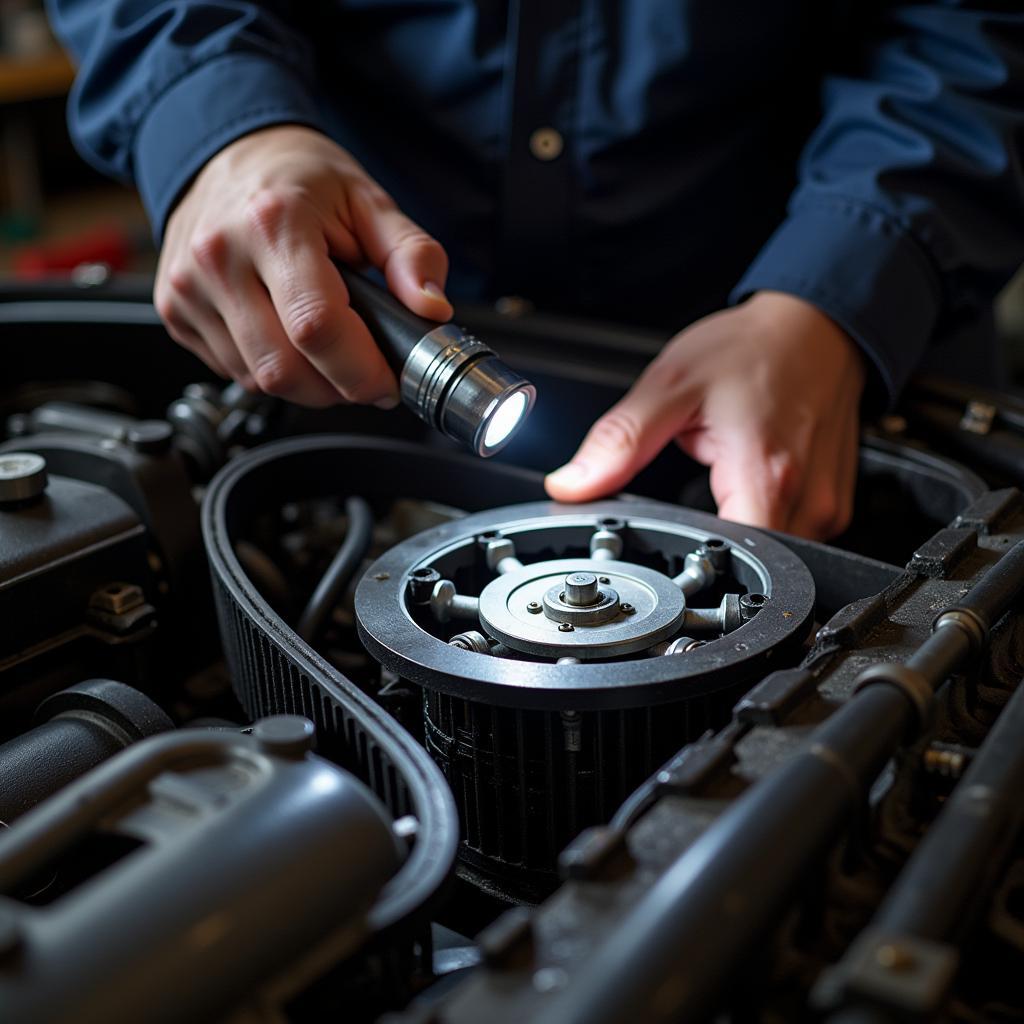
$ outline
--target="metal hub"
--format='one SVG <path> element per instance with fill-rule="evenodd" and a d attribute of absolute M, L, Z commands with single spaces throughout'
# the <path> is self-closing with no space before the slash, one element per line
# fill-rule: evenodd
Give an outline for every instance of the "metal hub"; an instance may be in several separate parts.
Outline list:
<path fill-rule="evenodd" d="M 664 574 L 641 566 L 618 561 L 582 559 L 564 559 L 533 564 L 501 575 L 486 586 L 479 597 L 479 621 L 488 634 L 516 651 L 553 658 L 570 657 L 586 659 L 618 657 L 644 650 L 673 635 L 678 630 L 685 607 L 683 592 Z M 540 604 L 543 616 L 533 610 Z"/>
<path fill-rule="evenodd" d="M 355 592 L 358 632 L 368 650 L 390 670 L 427 689 L 513 707 L 572 709 L 645 706 L 711 693 L 748 680 L 782 647 L 799 645 L 812 621 L 815 585 L 804 563 L 788 549 L 761 533 L 696 512 L 654 502 L 630 500 L 575 506 L 541 503 L 498 509 L 457 519 L 410 538 L 384 554 L 365 573 Z"/>

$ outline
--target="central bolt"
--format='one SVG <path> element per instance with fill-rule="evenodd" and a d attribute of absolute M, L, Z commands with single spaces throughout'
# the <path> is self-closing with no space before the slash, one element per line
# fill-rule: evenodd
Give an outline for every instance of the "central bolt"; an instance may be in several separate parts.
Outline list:
<path fill-rule="evenodd" d="M 566 576 L 564 585 L 565 603 L 574 607 L 586 607 L 600 602 L 602 596 L 598 584 L 596 575 L 586 572 L 574 572 Z"/>

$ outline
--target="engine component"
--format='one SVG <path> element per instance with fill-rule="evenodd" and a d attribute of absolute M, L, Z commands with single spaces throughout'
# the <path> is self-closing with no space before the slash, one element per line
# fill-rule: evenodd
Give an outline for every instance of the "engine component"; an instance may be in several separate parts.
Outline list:
<path fill-rule="evenodd" d="M 144 286 L 130 308 L 93 288 L 72 305 L 52 282 L 34 294 L 0 295 L 7 363 L 0 413 L 11 438 L 0 450 L 42 456 L 51 479 L 37 501 L 48 502 L 60 477 L 115 495 L 146 530 L 141 576 L 112 580 L 90 595 L 87 633 L 67 634 L 62 602 L 80 583 L 59 544 L 33 570 L 44 577 L 32 614 L 49 629 L 35 648 L 12 660 L 0 643 L 0 738 L 17 740 L 43 695 L 98 674 L 124 678 L 234 737 L 245 715 L 297 710 L 317 720 L 319 751 L 373 783 L 409 856 L 370 907 L 357 956 L 343 940 L 292 972 L 289 946 L 250 988 L 271 1014 L 295 990 L 282 1015 L 293 1021 L 371 1020 L 422 992 L 409 1021 L 632 1020 L 677 1008 L 689 1020 L 703 1004 L 722 1022 L 798 1020 L 830 1010 L 842 1019 L 1021 1020 L 1024 959 L 1024 857 L 1014 796 L 1013 703 L 999 713 L 1024 671 L 1024 619 L 1016 605 L 929 698 L 946 667 L 930 656 L 972 625 L 965 598 L 1024 533 L 1024 505 L 946 457 L 959 449 L 990 483 L 1020 482 L 1019 408 L 1009 399 L 958 388 L 921 409 L 914 393 L 862 444 L 853 528 L 831 545 L 774 535 L 813 576 L 817 634 L 811 651 L 783 629 L 761 656 L 738 651 L 781 607 L 743 553 L 776 570 L 759 533 L 742 531 L 742 542 L 676 508 L 665 532 L 700 527 L 665 558 L 671 539 L 654 532 L 647 551 L 631 535 L 634 501 L 610 502 L 623 525 L 590 522 L 573 548 L 553 515 L 548 545 L 530 551 L 520 506 L 479 532 L 460 516 L 543 499 L 540 476 L 494 461 L 458 457 L 415 418 L 350 407 L 311 411 L 194 380 L 197 363 L 162 334 Z M 568 457 L 582 432 L 664 343 L 589 325 L 475 313 L 465 322 L 537 382 L 541 398 L 512 450 L 517 464 L 545 468 Z M 65 920 L 106 871 L 118 876 L 149 849 L 97 829 L 17 889 L 42 927 L 48 899 Z M 651 495 L 701 509 L 691 466 L 671 447 L 636 483 Z M 466 549 L 364 574 L 371 560 L 439 525 Z M 393 595 L 394 624 L 375 614 L 361 624 L 381 639 L 377 663 L 358 637 L 350 577 Z M 358 437 L 301 437 L 236 459 L 238 448 L 266 438 L 342 428 L 427 438 L 417 447 Z M 557 858 L 561 889 L 534 912 L 521 907 L 505 918 L 465 877 L 509 899 L 535 898 L 552 886 L 559 828 L 570 843 Z M 25 905 L 0 899 L 0 978 L 13 976 L 27 948 L 5 912 Z M 227 664 L 244 712 L 231 703 L 204 593 L 213 567 Z M 153 779 L 162 810 L 186 811 L 178 769 Z M 229 460 L 238 463 L 211 486 L 205 517 L 211 565 L 201 552 L 195 494 Z M 617 809 L 615 797 L 634 760 L 654 769 Z M 874 728 L 847 729 L 855 707 L 892 707 Z M 467 837 L 458 883 L 444 887 L 457 849 L 458 811 Z M 330 880 L 341 887 L 362 862 L 346 850 Z M 418 631 L 405 649 L 386 650 L 391 628 Z M 521 817 L 532 824 L 528 865 L 517 853 Z M 86 736 L 87 712 L 49 720 Z M 114 885 L 102 889 L 120 927 L 123 896 Z M 20 492 L 4 508 L 12 517 L 37 507 Z M 722 724 L 736 693 L 731 722 L 678 750 L 685 737 Z M 189 901 L 201 876 L 171 873 Z M 893 739 L 911 703 L 926 714 Z M 296 907 L 273 906 L 290 935 Z M 867 788 L 882 748 L 897 750 Z M 109 382 L 49 381 L 53 371 Z M 953 616 L 929 640 L 936 615 L 959 608 Z M 457 810 L 437 763 L 456 784 Z M 335 961 L 311 986 L 301 979 Z M 39 981 L 61 975 L 56 960 Z"/>
<path fill-rule="evenodd" d="M 16 447 L 44 459 L 52 473 L 107 489 L 127 504 L 146 528 L 146 563 L 154 583 L 145 596 L 158 609 L 165 639 L 180 630 L 188 633 L 192 642 L 160 651 L 168 670 L 187 674 L 214 655 L 216 640 L 208 569 L 202 553 L 198 504 L 192 492 L 194 482 L 207 479 L 226 459 L 226 445 L 257 416 L 261 402 L 234 385 L 222 393 L 215 388 L 195 385 L 173 404 L 167 420 L 145 419 L 70 401 L 51 400 L 7 417 L 8 430 L 16 438 L 0 446 L 5 458 Z M 77 665 L 71 670 L 86 671 L 85 666 Z"/>
<path fill-rule="evenodd" d="M 96 679 L 83 682 L 49 697 L 38 708 L 35 719 L 40 724 L 0 745 L 0 823 L 8 825 L 22 814 L 84 773 L 138 740 L 173 728 L 173 723 L 158 705 L 137 690 L 113 680 Z"/>
<path fill-rule="evenodd" d="M 197 505 L 191 494 L 192 483 L 186 431 L 167 421 L 141 419 L 69 402 L 48 401 L 26 413 L 10 416 L 7 429 L 16 438 L 0 447 L 0 452 L 18 446 L 44 457 L 52 472 L 109 489 L 128 504 L 150 532 L 154 558 L 158 560 L 172 594 L 184 603 L 197 599 L 196 577 L 201 575 L 205 581 L 205 566 L 197 551 L 200 541 Z"/>
<path fill-rule="evenodd" d="M 311 643 L 315 641 L 324 622 L 355 574 L 369 549 L 372 538 L 373 524 L 373 511 L 366 502 L 358 498 L 350 498 L 346 501 L 347 529 L 345 539 L 336 553 L 323 578 L 311 597 L 299 620 L 297 630 L 304 639 Z"/>
<path fill-rule="evenodd" d="M 984 909 L 997 874 L 1004 869 L 1024 826 L 1024 807 L 1018 797 L 1024 780 L 1024 687 L 1021 683 L 1014 692 L 946 802 L 937 821 L 923 839 L 872 920 L 836 966 L 823 973 L 812 995 L 819 1007 L 845 1008 L 833 1021 L 876 1021 L 881 1024 L 895 1012 L 921 1016 L 941 1013 L 950 993 L 959 960 L 956 942 L 966 923 L 975 922 Z M 937 621 L 949 623 L 949 611 Z M 962 604 L 971 606 L 970 593 Z"/>
<path fill-rule="evenodd" d="M 38 668 L 53 651 L 75 644 L 101 643 L 114 647 L 143 640 L 152 628 L 154 609 L 148 599 L 151 580 L 144 526 L 128 505 L 107 489 L 56 474 L 44 475 L 45 460 L 35 453 L 0 453 L 0 461 L 20 498 L 0 505 L 0 613 L 5 625 L 0 646 L 0 673 L 12 672 L 2 694 L 5 698 L 17 682 L 28 677 L 30 667 Z"/>
<path fill-rule="evenodd" d="M 500 919 L 479 938 L 489 965 L 440 998 L 430 1012 L 451 1024 L 472 1021 L 604 1022 L 689 1020 L 796 1019 L 804 1002 L 791 989 L 819 976 L 838 950 L 850 949 L 820 991 L 853 1013 L 837 1020 L 960 1019 L 944 1012 L 956 995 L 957 950 L 948 940 L 966 941 L 964 912 L 985 906 L 984 880 L 1007 853 L 1021 822 L 1014 789 L 1021 759 L 1003 747 L 1019 716 L 1024 568 L 1024 502 L 1018 492 L 988 493 L 919 550 L 904 572 L 881 593 L 844 608 L 820 630 L 802 667 L 770 673 L 736 704 L 730 725 L 673 756 L 607 826 L 581 833 L 560 858 L 564 886 L 536 912 Z M 984 735 L 1010 693 L 1009 702 L 959 782 L 956 768 L 936 824 L 899 874 L 922 829 L 921 768 L 938 737 Z M 880 899 L 896 875 L 876 925 L 849 946 L 867 920 L 855 899 Z M 997 960 L 996 974 L 1011 961 Z"/>
<path fill-rule="evenodd" d="M 0 837 L 0 891 L 7 893 L 57 857 L 80 850 L 100 829 L 123 838 L 132 850 L 40 908 L 1 898 L 0 997 L 5 1021 L 98 1024 L 115 1020 L 200 1021 L 219 1019 L 240 1004 L 258 1004 L 272 986 L 274 1000 L 288 997 L 294 976 L 304 981 L 356 949 L 368 937 L 367 913 L 402 861 L 401 846 L 380 803 L 353 777 L 308 752 L 313 739 L 313 725 L 304 719 L 282 716 L 257 722 L 250 737 L 220 730 L 189 730 L 151 738 L 116 756 L 32 811 Z"/>
<path fill-rule="evenodd" d="M 558 851 L 583 827 L 608 819 L 627 794 L 685 741 L 722 722 L 734 700 L 769 660 L 795 654 L 811 623 L 815 582 L 793 553 L 761 533 L 679 508 L 645 501 L 611 501 L 571 508 L 548 503 L 497 509 L 428 530 L 388 551 L 367 570 L 356 589 L 356 610 L 361 637 L 368 650 L 388 669 L 424 688 L 425 742 L 454 791 L 463 823 L 465 864 L 485 887 L 519 898 L 536 896 L 554 883 Z"/>
<path fill-rule="evenodd" d="M 370 924 L 378 932 L 421 921 L 451 875 L 458 843 L 458 824 L 453 801 L 440 772 L 414 738 L 346 676 L 324 660 L 273 610 L 244 571 L 235 550 L 236 543 L 273 502 L 333 494 L 340 479 L 357 478 L 371 489 L 383 483 L 379 457 L 394 446 L 386 442 L 325 436 L 269 444 L 232 460 L 211 482 L 203 503 L 203 528 L 223 642 L 234 688 L 245 710 L 253 716 L 283 713 L 304 713 L 316 723 L 320 751 L 364 780 L 397 818 L 407 818 L 412 826 L 410 854 L 371 913 Z M 417 461 L 423 453 L 414 446 L 398 446 Z"/>
<path fill-rule="evenodd" d="M 0 505 L 8 507 L 17 506 L 36 499 L 45 491 L 47 482 L 46 464 L 43 458 L 32 453 L 12 452 L 0 459 Z"/>

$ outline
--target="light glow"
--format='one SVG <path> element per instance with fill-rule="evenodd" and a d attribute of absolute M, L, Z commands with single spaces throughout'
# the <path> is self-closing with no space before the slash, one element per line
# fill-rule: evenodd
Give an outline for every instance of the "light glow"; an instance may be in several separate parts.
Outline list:
<path fill-rule="evenodd" d="M 528 402 L 528 395 L 523 391 L 517 391 L 503 400 L 491 418 L 487 426 L 484 438 L 484 447 L 489 449 L 500 445 L 509 437 L 519 424 L 526 410 Z"/>

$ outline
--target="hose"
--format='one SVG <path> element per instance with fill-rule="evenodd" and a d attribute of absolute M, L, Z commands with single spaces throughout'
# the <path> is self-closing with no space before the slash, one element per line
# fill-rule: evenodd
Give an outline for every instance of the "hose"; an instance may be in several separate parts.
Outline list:
<path fill-rule="evenodd" d="M 298 622 L 297 631 L 302 638 L 311 644 L 316 640 L 328 617 L 347 587 L 370 547 L 374 524 L 372 511 L 366 499 L 354 496 L 346 499 L 345 510 L 348 521 L 348 528 L 345 538 L 313 593 Z"/>

